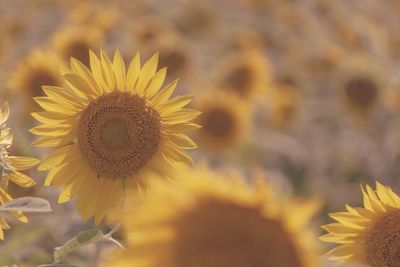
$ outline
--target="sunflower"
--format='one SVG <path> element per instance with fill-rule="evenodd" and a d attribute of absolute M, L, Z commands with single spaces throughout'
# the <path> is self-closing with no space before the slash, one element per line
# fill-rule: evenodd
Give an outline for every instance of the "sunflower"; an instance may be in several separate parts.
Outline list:
<path fill-rule="evenodd" d="M 174 175 L 175 184 L 157 179 L 153 180 L 150 191 L 144 196 L 134 197 L 121 219 L 127 230 L 127 246 L 125 250 L 117 253 L 109 266 L 174 267 L 232 267 L 255 266 L 305 267 L 316 266 L 315 242 L 312 233 L 306 227 L 320 204 L 316 201 L 302 201 L 291 199 L 284 201 L 275 197 L 271 189 L 264 183 L 259 183 L 258 187 L 250 186 L 234 175 L 220 175 L 203 168 L 192 170 L 187 168 Z"/>
<path fill-rule="evenodd" d="M 66 62 L 72 57 L 76 58 L 87 66 L 89 65 L 89 57 L 88 50 L 93 49 L 102 45 L 103 41 L 103 35 L 102 31 L 97 28 L 86 25 L 79 26 L 72 26 L 66 27 L 55 34 L 53 38 L 53 43 L 54 49 Z"/>
<path fill-rule="evenodd" d="M 79 2 L 73 5 L 68 17 L 71 22 L 80 25 L 94 25 L 107 32 L 113 29 L 118 19 L 118 8 L 114 5 L 110 5 L 100 4 L 93 2 Z"/>
<path fill-rule="evenodd" d="M 342 262 L 351 260 L 368 264 L 373 267 L 400 266 L 400 258 L 397 256 L 400 249 L 400 239 L 399 235 L 400 227 L 400 197 L 388 187 L 376 182 L 376 188 L 375 192 L 371 187 L 366 186 L 366 190 L 362 187 L 364 207 L 354 208 L 346 204 L 346 212 L 339 212 L 331 214 L 329 216 L 338 222 L 321 227 L 329 233 L 319 238 L 323 241 L 338 244 L 338 246 L 326 254 L 333 260 Z"/>
<path fill-rule="evenodd" d="M 198 117 L 198 122 L 202 127 L 197 133 L 197 138 L 201 146 L 199 147 L 213 151 L 218 151 L 227 150 L 241 143 L 247 135 L 250 129 L 251 115 L 249 105 L 234 95 L 226 93 L 219 91 L 221 92 L 206 94 L 198 99 L 195 104 L 196 109 L 200 110 L 203 113 Z"/>
<path fill-rule="evenodd" d="M 280 84 L 276 84 L 271 90 L 271 92 L 266 99 L 267 99 L 270 111 L 270 115 L 271 122 L 275 127 L 282 128 L 288 125 L 293 120 L 297 113 L 300 100 L 300 93 L 298 89 L 293 86 Z"/>
<path fill-rule="evenodd" d="M 386 87 L 384 80 L 380 73 L 380 71 L 372 67 L 372 62 L 366 58 L 360 57 L 356 57 L 348 60 L 339 70 L 339 92 L 343 101 L 344 105 L 352 114 L 362 118 L 368 116 L 377 106 L 379 102 L 381 93 Z"/>
<path fill-rule="evenodd" d="M 250 99 L 256 96 L 260 92 L 266 89 L 269 79 L 268 75 L 270 72 L 268 63 L 263 54 L 257 49 L 248 49 L 243 51 L 234 52 L 225 58 L 223 60 L 220 67 L 223 71 L 218 74 L 217 83 L 220 88 L 236 95 L 244 99 Z"/>
<path fill-rule="evenodd" d="M 170 21 L 161 16 L 153 15 L 147 15 L 145 16 L 135 17 L 131 24 L 133 37 L 133 40 L 141 50 L 145 50 L 149 47 L 153 48 L 159 44 L 164 38 L 174 34 L 175 30 L 173 26 Z"/>
<path fill-rule="evenodd" d="M 121 203 L 125 186 L 139 187 L 145 180 L 146 175 L 152 171 L 166 171 L 176 162 L 192 163 L 191 158 L 184 150 L 196 148 L 196 144 L 183 133 L 200 127 L 190 121 L 199 115 L 199 111 L 183 107 L 191 102 L 192 96 L 178 96 L 170 99 L 178 82 L 172 82 L 160 90 L 166 75 L 166 67 L 157 71 L 158 54 L 153 55 L 141 68 L 140 55 L 136 54 L 126 71 L 125 64 L 119 51 L 115 52 L 113 63 L 102 50 L 100 59 L 90 50 L 90 69 L 76 59 L 71 59 L 71 68 L 63 73 L 67 88 L 43 87 L 46 97 L 38 97 L 34 99 L 45 111 L 32 114 L 42 125 L 31 129 L 31 133 L 42 136 L 32 144 L 41 147 L 57 147 L 56 151 L 49 155 L 39 166 L 39 170 L 50 170 L 44 185 L 62 186 L 59 203 L 67 202 L 76 194 L 78 209 L 84 220 L 94 215 L 96 225 L 106 216 L 109 220 Z"/>
<path fill-rule="evenodd" d="M 183 34 L 188 35 L 200 35 L 205 34 L 210 35 L 216 29 L 217 14 L 213 8 L 208 5 L 201 2 L 185 1 L 181 4 L 185 7 L 181 9 L 183 10 L 182 14 L 177 18 L 175 22 L 176 26 Z"/>
<path fill-rule="evenodd" d="M 13 73 L 10 79 L 10 87 L 18 92 L 19 95 L 26 96 L 30 101 L 33 97 L 42 96 L 43 94 L 41 87 L 43 85 L 60 86 L 63 82 L 62 78 L 58 70 L 62 65 L 61 59 L 55 54 L 50 52 L 46 52 L 42 50 L 34 50 L 25 58 Z"/>
<path fill-rule="evenodd" d="M 183 75 L 187 76 L 185 71 L 188 70 L 190 63 L 189 65 L 190 58 L 188 54 L 186 53 L 187 49 L 183 46 L 184 41 L 176 35 L 170 34 L 172 35 L 166 36 L 161 41 L 157 46 L 159 50 L 160 56 L 159 60 L 159 64 L 161 67 L 168 66 L 169 74 L 173 76 L 178 76 Z"/>
<path fill-rule="evenodd" d="M 4 103 L 0 111 L 0 162 L 1 166 L 0 195 L 0 205 L 13 199 L 12 198 L 7 191 L 9 182 L 14 183 L 24 188 L 33 186 L 35 182 L 32 178 L 20 172 L 27 170 L 38 164 L 39 160 L 30 157 L 10 156 L 8 151 L 12 144 L 12 135 L 10 134 L 10 130 L 5 124 L 9 116 L 9 107 L 7 103 Z M 4 236 L 3 230 L 11 228 L 0 214 L 0 239 L 3 240 Z M 10 215 L 22 222 L 27 222 L 27 218 L 20 212 L 10 212 Z"/>

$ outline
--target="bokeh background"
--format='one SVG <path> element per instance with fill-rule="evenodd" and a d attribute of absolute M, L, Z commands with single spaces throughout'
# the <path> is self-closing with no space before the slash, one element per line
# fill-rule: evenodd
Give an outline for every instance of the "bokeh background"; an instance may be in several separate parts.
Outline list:
<path fill-rule="evenodd" d="M 30 144 L 34 138 L 27 130 L 35 125 L 29 113 L 39 109 L 31 98 L 41 95 L 40 84 L 63 85 L 58 70 L 67 64 L 71 55 L 87 63 L 89 47 L 97 52 L 102 48 L 109 52 L 119 49 L 128 63 L 137 50 L 145 58 L 157 51 L 160 53 L 160 66 L 168 66 L 168 80 L 179 79 L 178 93 L 188 93 L 194 96 L 193 106 L 203 111 L 200 122 L 204 127 L 192 137 L 201 145 L 192 154 L 196 162 L 205 162 L 214 169 L 233 169 L 247 176 L 260 171 L 283 193 L 294 194 L 304 197 L 318 196 L 326 203 L 315 221 L 315 228 L 328 221 L 327 213 L 341 209 L 346 202 L 356 206 L 361 204 L 360 183 L 373 184 L 376 179 L 400 191 L 400 160 L 398 156 L 400 148 L 400 78 L 398 74 L 400 59 L 400 16 L 400 0 L 377 1 L 373 0 L 205 0 L 201 1 L 179 0 L 59 1 L 0 0 L 0 99 L 10 103 L 12 113 L 9 121 L 15 140 L 12 152 L 41 158 L 47 151 L 34 149 Z M 43 173 L 31 173 L 39 183 L 32 189 L 10 188 L 13 196 L 35 195 L 51 200 L 55 212 L 45 215 L 33 215 L 30 223 L 26 225 L 13 222 L 16 226 L 6 233 L 6 240 L 0 243 L 0 265 L 32 266 L 51 262 L 53 249 L 81 231 L 92 228 L 92 222 L 82 223 L 72 204 L 56 205 L 56 189 L 42 187 Z M 82 266 L 97 266 L 108 244 L 84 247 L 68 257 L 69 262 Z M 322 266 L 331 266 L 325 260 Z"/>

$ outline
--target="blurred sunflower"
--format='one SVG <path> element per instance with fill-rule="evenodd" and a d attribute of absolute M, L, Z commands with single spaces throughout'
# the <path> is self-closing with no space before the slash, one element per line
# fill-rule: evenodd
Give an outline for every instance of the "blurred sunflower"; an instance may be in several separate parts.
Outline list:
<path fill-rule="evenodd" d="M 282 128 L 286 126 L 293 120 L 296 115 L 301 99 L 300 93 L 298 89 L 292 86 L 280 84 L 281 85 L 275 85 L 271 90 L 271 91 L 265 99 L 267 99 L 270 111 L 270 119 L 273 126 L 280 128 Z"/>
<path fill-rule="evenodd" d="M 219 68 L 223 71 L 218 73 L 217 83 L 220 88 L 236 95 L 243 99 L 250 99 L 256 96 L 260 92 L 266 89 L 270 72 L 269 67 L 264 55 L 258 49 L 250 49 L 232 53 L 226 57 Z"/>
<path fill-rule="evenodd" d="M 339 212 L 331 214 L 329 216 L 338 222 L 321 227 L 329 233 L 319 238 L 323 241 L 338 244 L 338 246 L 326 254 L 333 260 L 342 262 L 352 260 L 367 264 L 373 267 L 396 266 L 400 266 L 400 259 L 397 254 L 400 248 L 400 238 L 399 234 L 400 228 L 400 197 L 396 194 L 388 187 L 377 182 L 375 191 L 366 185 L 366 193 L 362 187 L 364 207 L 353 208 L 346 204 L 346 212 Z"/>
<path fill-rule="evenodd" d="M 140 50 L 146 50 L 150 47 L 153 48 L 157 48 L 157 44 L 159 44 L 165 37 L 175 33 L 174 27 L 170 21 L 161 16 L 153 15 L 147 15 L 145 16 L 135 17 L 132 23 L 133 40 L 137 45 Z"/>
<path fill-rule="evenodd" d="M 251 114 L 249 105 L 234 95 L 229 94 L 222 92 L 214 93 L 214 92 L 203 96 L 198 99 L 195 104 L 196 109 L 200 110 L 203 113 L 198 117 L 198 122 L 202 127 L 197 133 L 196 137 L 201 145 L 200 147 L 208 150 L 215 151 L 228 150 L 241 143 L 247 135 L 250 127 L 251 118 Z"/>
<path fill-rule="evenodd" d="M 170 75 L 174 76 L 188 76 L 184 73 L 189 69 L 189 65 L 190 58 L 186 51 L 189 51 L 183 47 L 184 40 L 183 40 L 175 35 L 168 36 L 164 36 L 163 41 L 156 47 L 159 49 L 160 56 L 159 60 L 159 64 L 161 67 L 168 66 L 168 70 Z"/>
<path fill-rule="evenodd" d="M 18 66 L 10 78 L 10 87 L 15 90 L 16 90 L 19 96 L 26 96 L 30 101 L 34 97 L 44 95 L 41 89 L 41 85 L 61 86 L 63 82 L 62 78 L 58 70 L 62 65 L 62 61 L 56 54 L 41 50 L 35 50 L 27 56 Z"/>
<path fill-rule="evenodd" d="M 271 188 L 261 181 L 258 187 L 251 187 L 234 175 L 219 175 L 205 169 L 190 170 L 186 168 L 175 175 L 176 183 L 169 183 L 155 178 L 148 194 L 134 198 L 121 219 L 127 230 L 127 246 L 125 250 L 118 252 L 108 266 L 175 267 L 232 267 L 255 266 L 306 267 L 316 266 L 316 246 L 313 235 L 306 226 L 319 207 L 318 201 L 302 201 L 291 199 L 284 200 L 276 198 Z"/>
<path fill-rule="evenodd" d="M 198 125 L 189 122 L 201 112 L 183 107 L 191 102 L 192 96 L 178 96 L 169 100 L 178 82 L 173 82 L 160 90 L 166 75 L 166 68 L 162 68 L 157 73 L 158 54 L 153 55 L 141 68 L 139 54 L 135 55 L 127 71 L 121 55 L 117 50 L 112 63 L 102 50 L 100 59 L 90 50 L 90 70 L 76 59 L 71 59 L 71 69 L 66 71 L 63 76 L 68 87 L 64 88 L 52 87 L 42 87 L 48 97 L 38 97 L 34 100 L 47 111 L 32 114 L 42 125 L 31 129 L 31 133 L 42 136 L 32 144 L 41 147 L 57 147 L 56 151 L 43 160 L 38 170 L 50 170 L 44 185 L 63 186 L 59 198 L 60 203 L 68 201 L 74 196 L 78 195 L 77 207 L 84 220 L 94 215 L 96 225 L 107 215 L 110 222 L 111 214 L 120 206 L 125 186 L 139 187 L 144 182 L 147 173 L 170 167 L 176 162 L 192 163 L 191 157 L 184 150 L 196 148 L 196 144 L 183 132 L 197 129 Z"/>
<path fill-rule="evenodd" d="M 202 2 L 188 1 L 184 1 L 180 4 L 183 4 L 184 8 L 182 8 L 182 14 L 176 19 L 175 24 L 180 31 L 186 35 L 203 34 L 209 35 L 214 29 L 216 25 L 217 19 L 217 14 L 214 9 L 207 4 L 203 4 Z"/>
<path fill-rule="evenodd" d="M 8 151 L 12 144 L 12 135 L 10 134 L 10 130 L 5 124 L 9 116 L 9 107 L 7 103 L 3 103 L 0 112 L 0 162 L 1 166 L 0 197 L 0 205 L 8 201 L 12 200 L 12 198 L 7 191 L 9 182 L 14 183 L 22 187 L 32 187 L 36 182 L 30 177 L 20 172 L 27 170 L 38 164 L 39 160 L 30 157 L 10 156 Z M 3 230 L 11 228 L 0 214 L 0 239 L 3 240 L 4 236 Z M 29 220 L 20 212 L 10 212 L 10 215 L 22 222 L 26 222 Z"/>
<path fill-rule="evenodd" d="M 71 6 L 73 7 L 69 14 L 69 19 L 72 23 L 76 23 L 78 25 L 93 25 L 99 28 L 105 32 L 111 31 L 117 22 L 118 18 L 118 10 L 116 5 L 109 5 L 99 4 L 95 2 L 83 2 L 81 1 Z"/>
<path fill-rule="evenodd" d="M 345 107 L 354 115 L 362 117 L 367 117 L 378 104 L 382 90 L 384 90 L 386 85 L 381 76 L 380 71 L 372 67 L 372 62 L 365 58 L 353 58 L 344 63 L 339 70 L 339 82 L 337 86 Z"/>
<path fill-rule="evenodd" d="M 72 57 L 76 58 L 87 66 L 89 65 L 89 59 L 88 50 L 97 48 L 102 46 L 103 40 L 103 35 L 102 31 L 98 28 L 86 25 L 74 26 L 66 27 L 58 32 L 54 35 L 52 40 L 55 52 L 57 52 L 67 63 L 70 59 Z"/>

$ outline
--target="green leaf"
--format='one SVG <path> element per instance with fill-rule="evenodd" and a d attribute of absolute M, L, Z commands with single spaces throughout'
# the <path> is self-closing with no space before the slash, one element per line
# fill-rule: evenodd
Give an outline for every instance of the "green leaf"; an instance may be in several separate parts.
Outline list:
<path fill-rule="evenodd" d="M 60 263 L 67 255 L 75 250 L 80 247 L 90 244 L 103 241 L 107 241 L 112 242 L 119 246 L 119 247 L 123 248 L 123 246 L 117 241 L 110 236 L 119 229 L 119 225 L 115 226 L 108 234 L 103 234 L 100 230 L 96 229 L 89 230 L 81 233 L 76 236 L 68 241 L 62 246 L 54 249 L 54 263 Z M 48 266 L 53 266 L 52 264 Z M 56 266 L 58 265 L 53 265 Z"/>
<path fill-rule="evenodd" d="M 24 197 L 20 198 L 14 199 L 13 200 L 6 202 L 2 205 L 0 205 L 0 212 L 7 212 L 11 211 L 18 212 L 51 212 L 52 210 L 50 204 L 47 200 L 41 198 L 31 197 Z"/>

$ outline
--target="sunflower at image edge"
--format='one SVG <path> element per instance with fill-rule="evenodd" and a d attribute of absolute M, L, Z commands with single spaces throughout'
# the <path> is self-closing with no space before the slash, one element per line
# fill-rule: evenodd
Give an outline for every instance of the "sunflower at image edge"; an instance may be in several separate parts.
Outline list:
<path fill-rule="evenodd" d="M 346 211 L 329 214 L 336 222 L 321 227 L 329 233 L 320 237 L 321 241 L 338 244 L 326 254 L 332 260 L 341 262 L 350 261 L 355 261 L 367 264 L 372 267 L 396 266 L 400 266 L 400 259 L 397 254 L 400 250 L 400 198 L 392 189 L 377 182 L 375 190 L 368 186 L 362 188 L 363 200 L 363 207 L 353 207 L 346 205 Z"/>
<path fill-rule="evenodd" d="M 121 204 L 125 187 L 140 187 L 145 184 L 145 175 L 153 171 L 165 172 L 171 169 L 172 165 L 179 163 L 191 164 L 192 160 L 185 150 L 196 148 L 196 144 L 183 133 L 200 127 L 190 121 L 199 115 L 199 111 L 183 107 L 191 102 L 192 96 L 177 96 L 170 99 L 177 84 L 177 80 L 162 88 L 167 69 L 163 68 L 157 71 L 158 54 L 154 55 L 141 67 L 139 53 L 136 53 L 127 70 L 119 50 L 115 54 L 112 62 L 102 50 L 100 59 L 90 50 L 90 69 L 74 58 L 71 59 L 71 69 L 64 71 L 63 76 L 67 85 L 65 88 L 42 86 L 47 97 L 38 97 L 34 99 L 45 111 L 31 114 L 42 124 L 31 129 L 32 133 L 40 136 L 33 144 L 40 147 L 55 147 L 55 151 L 42 161 L 38 170 L 50 170 L 44 184 L 62 188 L 59 197 L 59 203 L 67 202 L 77 194 L 78 211 L 85 221 L 94 214 L 96 225 L 106 216 L 110 222 Z"/>
<path fill-rule="evenodd" d="M 0 188 L 0 205 L 13 199 L 7 191 L 9 182 L 11 182 L 22 187 L 30 187 L 35 185 L 35 181 L 30 177 L 21 172 L 29 169 L 38 164 L 39 160 L 30 157 L 10 156 L 8 150 L 11 147 L 13 139 L 12 135 L 10 133 L 10 129 L 5 124 L 9 116 L 9 107 L 7 103 L 4 103 L 0 111 L 0 163 L 2 167 L 1 171 Z M 9 229 L 10 227 L 4 218 L 0 215 L 0 239 L 4 240 L 4 234 L 3 230 Z M 20 212 L 8 212 L 11 216 L 24 223 L 29 220 Z"/>
<path fill-rule="evenodd" d="M 307 227 L 320 205 L 319 201 L 311 200 L 307 201 L 291 198 L 284 200 L 276 197 L 271 188 L 261 181 L 255 186 L 250 186 L 234 175 L 214 173 L 204 168 L 191 169 L 186 168 L 173 176 L 175 184 L 159 179 L 153 179 L 148 194 L 140 196 L 133 196 L 122 216 L 122 223 L 127 234 L 126 249 L 110 256 L 106 266 L 124 267 L 130 266 L 153 267 L 232 267 L 255 266 L 305 267 L 317 266 L 317 248 L 314 235 Z"/>

